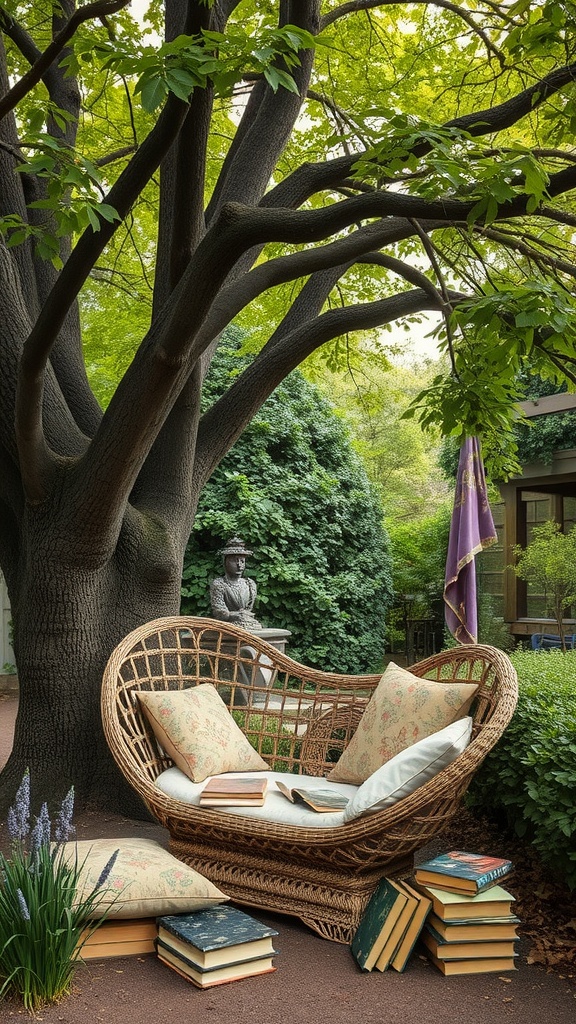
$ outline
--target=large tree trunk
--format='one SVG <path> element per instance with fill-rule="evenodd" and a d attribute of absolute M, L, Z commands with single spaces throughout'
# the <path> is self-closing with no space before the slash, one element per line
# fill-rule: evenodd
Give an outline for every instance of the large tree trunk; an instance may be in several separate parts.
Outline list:
<path fill-rule="evenodd" d="M 17 591 L 13 600 L 14 643 L 18 666 L 20 694 L 13 752 L 2 775 L 4 803 L 9 803 L 27 767 L 33 766 L 31 781 L 35 808 L 44 800 L 57 803 L 73 785 L 78 803 L 105 806 L 131 815 L 144 813 L 143 807 L 122 778 L 108 750 L 101 726 L 99 699 L 103 668 L 116 643 L 129 631 L 149 619 L 179 612 L 180 572 L 166 562 L 165 546 L 153 529 L 142 529 L 143 518 L 133 515 L 125 521 L 117 551 L 103 566 L 87 569 L 71 550 L 63 563 L 61 555 L 62 539 L 45 514 L 28 515 L 28 531 L 25 540 L 26 557 L 21 559 Z"/>

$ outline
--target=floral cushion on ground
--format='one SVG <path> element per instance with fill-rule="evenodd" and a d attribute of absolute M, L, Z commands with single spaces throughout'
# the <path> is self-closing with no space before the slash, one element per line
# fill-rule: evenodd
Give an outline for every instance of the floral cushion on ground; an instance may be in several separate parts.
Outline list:
<path fill-rule="evenodd" d="M 173 856 L 154 840 L 142 838 L 124 838 L 120 839 L 83 840 L 64 844 L 64 854 L 69 861 L 76 861 L 80 869 L 79 900 L 87 897 L 95 888 L 103 870 L 116 850 L 120 850 L 102 890 L 102 898 L 95 907 L 93 917 L 101 917 L 105 911 L 109 918 L 140 918 L 194 912 L 226 901 L 228 897 L 211 882 L 195 870 Z"/>
<path fill-rule="evenodd" d="M 469 744 L 473 721 L 470 716 L 465 716 L 402 751 L 374 772 L 357 790 L 344 811 L 344 823 L 369 813 L 374 813 L 394 804 L 426 783 L 464 751 Z"/>
<path fill-rule="evenodd" d="M 329 780 L 360 785 L 381 766 L 401 751 L 437 731 L 466 714 L 477 690 L 477 684 L 455 682 L 445 683 L 421 678 L 391 662 L 387 667 L 363 714 L 356 731 L 335 767 L 328 776 Z"/>
<path fill-rule="evenodd" d="M 194 782 L 201 782 L 209 776 L 232 771 L 250 772 L 268 768 L 267 764 L 254 749 L 236 723 L 214 686 L 210 684 L 201 685 L 181 690 L 152 692 L 139 690 L 137 697 L 150 724 L 161 746 L 179 768 Z"/>

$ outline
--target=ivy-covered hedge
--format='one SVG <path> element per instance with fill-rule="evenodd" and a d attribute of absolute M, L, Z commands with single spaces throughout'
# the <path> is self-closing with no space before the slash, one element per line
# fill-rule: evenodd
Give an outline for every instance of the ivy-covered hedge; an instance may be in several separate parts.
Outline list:
<path fill-rule="evenodd" d="M 503 818 L 517 834 L 533 844 L 552 873 L 565 881 L 571 889 L 576 889 L 576 652 L 535 652 L 515 651 L 510 657 L 519 676 L 519 698 L 517 710 L 506 732 L 484 762 L 469 791 L 469 802 L 491 816 Z"/>
<path fill-rule="evenodd" d="M 391 560 L 381 504 L 352 445 L 346 427 L 320 393 L 296 370 L 281 383 L 221 463 L 203 491 L 184 563 L 181 610 L 187 614 L 210 615 L 209 581 L 223 572 L 219 551 L 228 537 L 238 534 L 254 553 L 247 566 L 247 574 L 255 579 L 259 590 L 255 613 L 264 626 L 290 629 L 288 652 L 295 659 L 326 670 L 361 673 L 381 666 L 385 648 L 386 616 L 392 597 Z M 244 366 L 233 334 L 227 334 L 205 384 L 206 401 L 213 401 Z"/>

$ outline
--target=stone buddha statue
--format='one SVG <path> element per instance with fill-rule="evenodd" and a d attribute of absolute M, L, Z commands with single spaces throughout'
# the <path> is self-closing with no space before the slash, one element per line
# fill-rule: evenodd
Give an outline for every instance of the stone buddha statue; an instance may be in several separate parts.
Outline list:
<path fill-rule="evenodd" d="M 251 556 L 254 552 L 247 550 L 241 538 L 235 536 L 228 540 L 221 552 L 224 563 L 224 575 L 216 578 L 210 583 L 210 593 L 213 618 L 230 622 L 249 630 L 260 630 L 262 627 L 252 611 L 256 598 L 257 588 L 254 580 L 243 576 L 246 566 L 246 558 Z"/>

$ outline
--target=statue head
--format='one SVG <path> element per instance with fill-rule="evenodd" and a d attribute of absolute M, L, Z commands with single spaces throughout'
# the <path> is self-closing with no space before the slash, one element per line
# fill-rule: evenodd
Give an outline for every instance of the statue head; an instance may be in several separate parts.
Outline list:
<path fill-rule="evenodd" d="M 241 576 L 245 568 L 247 557 L 251 556 L 253 552 L 247 549 L 240 537 L 234 536 L 227 541 L 226 545 L 220 552 L 223 558 L 226 573 L 232 576 Z"/>

